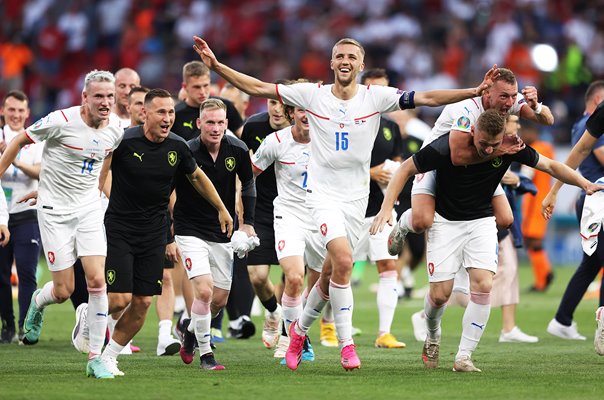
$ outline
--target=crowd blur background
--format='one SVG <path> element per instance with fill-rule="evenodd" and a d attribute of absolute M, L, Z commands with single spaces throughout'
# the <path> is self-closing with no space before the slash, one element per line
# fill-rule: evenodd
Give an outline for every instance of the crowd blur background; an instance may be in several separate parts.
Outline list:
<path fill-rule="evenodd" d="M 366 68 L 383 67 L 389 72 L 391 85 L 410 90 L 475 86 L 493 63 L 510 68 L 517 76 L 520 89 L 527 85 L 537 86 L 541 100 L 551 108 L 556 119 L 555 126 L 541 129 L 541 138 L 557 144 L 557 159 L 564 159 L 564 147 L 570 143 L 570 126 L 584 111 L 584 92 L 590 81 L 604 77 L 604 0 L 219 0 L 3 0 L 0 4 L 1 21 L 0 30 L 0 97 L 12 89 L 22 89 L 30 98 L 31 122 L 55 109 L 79 104 L 84 74 L 92 69 L 116 70 L 127 66 L 138 71 L 145 87 L 164 87 L 176 95 L 182 83 L 181 68 L 185 62 L 198 58 L 192 49 L 192 35 L 206 38 L 220 60 L 236 69 L 268 81 L 284 78 L 303 78 L 332 82 L 333 75 L 328 62 L 333 44 L 341 37 L 355 37 L 366 47 Z M 430 125 L 438 117 L 439 109 L 421 108 L 419 116 Z M 573 199 L 570 194 L 557 209 L 571 217 Z M 247 115 L 264 110 L 265 101 L 253 98 Z M 559 255 L 568 254 L 569 234 L 560 236 Z M 220 86 L 225 83 L 215 76 L 213 81 Z M 579 248 L 569 253 L 580 254 Z"/>
<path fill-rule="evenodd" d="M 34 118 L 57 108 L 71 106 L 79 101 L 82 75 L 93 68 L 112 70 L 130 66 L 140 72 L 142 83 L 149 87 L 163 87 L 175 93 L 181 87 L 181 65 L 197 56 L 192 50 L 192 35 L 205 37 L 221 60 L 237 69 L 266 80 L 301 77 L 332 82 L 328 61 L 333 44 L 341 37 L 350 36 L 362 42 L 367 49 L 366 66 L 387 68 L 393 85 L 406 89 L 422 90 L 476 85 L 490 65 L 496 64 L 510 68 L 517 74 L 519 86 L 534 85 L 539 89 L 540 98 L 554 110 L 557 125 L 543 133 L 559 144 L 568 142 L 570 125 L 583 111 L 583 92 L 591 79 L 604 78 L 604 2 L 599 0 L 301 0 L 4 0 L 1 4 L 0 48 L 1 94 L 11 89 L 23 89 L 30 97 Z M 424 109 L 421 116 L 430 122 L 438 111 Z M 250 112 L 260 111 L 265 102 L 254 101 Z"/>

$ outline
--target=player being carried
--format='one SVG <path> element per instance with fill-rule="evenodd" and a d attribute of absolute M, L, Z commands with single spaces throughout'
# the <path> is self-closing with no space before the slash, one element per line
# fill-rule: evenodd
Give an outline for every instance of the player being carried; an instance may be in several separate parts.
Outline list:
<path fill-rule="evenodd" d="M 339 40 L 333 47 L 330 64 L 336 83 L 328 85 L 301 83 L 291 85 L 271 84 L 238 72 L 219 62 L 206 42 L 198 37 L 194 37 L 195 49 L 205 64 L 235 86 L 251 95 L 280 100 L 286 104 L 305 109 L 307 113 L 311 132 L 311 156 L 308 167 L 306 204 L 311 210 L 315 225 L 322 234 L 323 244 L 327 247 L 328 260 L 323 267 L 322 275 L 329 278 L 329 286 L 321 284 L 320 289 L 332 302 L 336 329 L 341 349 L 341 365 L 348 370 L 361 367 L 352 337 L 353 296 L 350 281 L 352 266 L 352 251 L 359 237 L 364 218 L 369 190 L 369 170 L 371 151 L 379 126 L 380 113 L 419 106 L 439 106 L 479 95 L 492 84 L 492 80 L 499 73 L 495 66 L 487 72 L 483 82 L 476 88 L 452 90 L 437 90 L 424 92 L 404 91 L 392 87 L 358 86 L 356 79 L 364 67 L 364 49 L 358 41 L 348 38 Z M 305 338 L 310 325 L 304 326 L 297 321 L 290 326 L 290 346 L 285 358 L 300 359 Z M 318 307 L 310 301 L 312 292 L 305 307 Z"/>

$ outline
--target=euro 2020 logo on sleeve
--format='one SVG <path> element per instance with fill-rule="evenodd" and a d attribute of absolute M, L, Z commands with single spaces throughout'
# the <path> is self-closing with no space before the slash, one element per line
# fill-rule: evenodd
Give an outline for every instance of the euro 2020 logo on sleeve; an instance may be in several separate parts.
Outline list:
<path fill-rule="evenodd" d="M 235 169 L 236 163 L 235 158 L 233 157 L 227 157 L 225 160 L 225 166 L 228 171 L 231 172 Z"/>
<path fill-rule="evenodd" d="M 169 151 L 167 157 L 168 155 L 168 162 L 171 167 L 175 166 L 177 162 L 177 152 L 175 151 Z"/>

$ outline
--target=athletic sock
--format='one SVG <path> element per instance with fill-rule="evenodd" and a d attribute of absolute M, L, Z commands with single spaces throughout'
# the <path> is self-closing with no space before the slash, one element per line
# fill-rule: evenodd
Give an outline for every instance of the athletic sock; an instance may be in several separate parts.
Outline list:
<path fill-rule="evenodd" d="M 398 223 L 400 227 L 410 232 L 416 233 L 420 233 L 422 232 L 417 232 L 413 229 L 412 220 L 412 209 L 410 208 L 403 212 L 403 213 L 399 219 Z"/>
<path fill-rule="evenodd" d="M 296 333 L 300 335 L 306 335 L 312 324 L 320 315 L 323 308 L 329 300 L 329 296 L 327 295 L 320 289 L 319 283 L 318 281 L 309 293 L 306 304 L 304 308 L 297 324 L 295 324 Z"/>
<path fill-rule="evenodd" d="M 108 298 L 106 290 L 106 286 L 99 288 L 92 288 L 88 287 L 89 299 L 88 297 L 87 321 L 89 336 L 89 342 L 90 352 L 96 354 L 100 354 L 105 340 L 108 320 L 107 316 L 108 310 Z"/>
<path fill-rule="evenodd" d="M 210 341 L 210 329 L 211 321 L 210 304 L 197 299 L 194 299 L 191 310 L 191 322 L 189 326 L 189 331 L 194 333 L 198 343 L 200 355 L 203 355 L 211 352 Z M 192 326 L 193 330 L 190 330 Z"/>
<path fill-rule="evenodd" d="M 322 320 L 323 323 L 334 323 L 333 310 L 332 306 L 330 301 L 328 301 L 324 308 Z"/>
<path fill-rule="evenodd" d="M 120 318 L 116 319 L 115 320 L 112 314 L 110 314 L 107 319 L 107 327 L 109 331 L 110 337 L 112 336 L 116 325 L 119 319 Z"/>
<path fill-rule="evenodd" d="M 118 356 L 125 346 L 121 345 L 113 340 L 111 338 L 108 344 L 105 348 L 102 354 L 102 358 L 108 357 L 113 359 L 117 359 Z"/>
<path fill-rule="evenodd" d="M 38 309 L 43 309 L 48 305 L 57 303 L 57 299 L 54 293 L 54 285 L 52 281 L 50 281 L 45 284 L 41 290 L 37 295 L 34 300 L 36 305 Z"/>
<path fill-rule="evenodd" d="M 261 301 L 261 302 L 268 312 L 273 313 L 277 308 L 277 300 L 275 295 L 273 294 L 269 299 Z"/>
<path fill-rule="evenodd" d="M 426 317 L 426 322 L 428 333 L 428 337 L 433 340 L 440 339 L 441 333 L 441 319 L 447 305 L 443 305 L 439 307 L 434 303 L 428 294 L 426 294 L 424 305 L 424 313 Z"/>
<path fill-rule="evenodd" d="M 329 293 L 330 300 L 332 304 L 336 329 L 336 333 L 341 347 L 342 348 L 354 343 L 352 337 L 352 316 L 354 305 L 353 295 L 350 283 L 342 285 L 334 282 L 330 280 Z"/>
<path fill-rule="evenodd" d="M 299 318 L 302 313 L 303 308 L 302 305 L 302 296 L 290 297 L 284 293 L 282 297 L 282 301 L 283 319 L 286 331 L 287 333 L 289 330 L 290 324 L 294 321 Z"/>
<path fill-rule="evenodd" d="M 159 322 L 159 330 L 158 337 L 169 337 L 173 334 L 171 333 L 173 321 L 171 320 L 162 320 L 160 321 Z"/>
<path fill-rule="evenodd" d="M 489 317 L 491 308 L 490 301 L 490 293 L 471 292 L 470 297 L 470 301 L 464 313 L 462 324 L 462 334 L 458 351 L 456 358 L 463 356 L 471 356 L 473 352 L 476 348 L 486 327 Z"/>
<path fill-rule="evenodd" d="M 397 283 L 397 271 L 386 271 L 379 274 L 379 277 L 377 293 L 377 302 L 379 321 L 379 335 L 390 332 L 398 300 Z"/>

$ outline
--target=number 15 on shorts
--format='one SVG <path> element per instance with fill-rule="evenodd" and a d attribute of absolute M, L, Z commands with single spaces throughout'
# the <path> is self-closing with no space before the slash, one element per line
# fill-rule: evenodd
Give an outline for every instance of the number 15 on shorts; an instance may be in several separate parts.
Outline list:
<path fill-rule="evenodd" d="M 338 151 L 344 151 L 348 150 L 349 141 L 348 138 L 348 132 L 335 132 L 335 150 Z"/>

